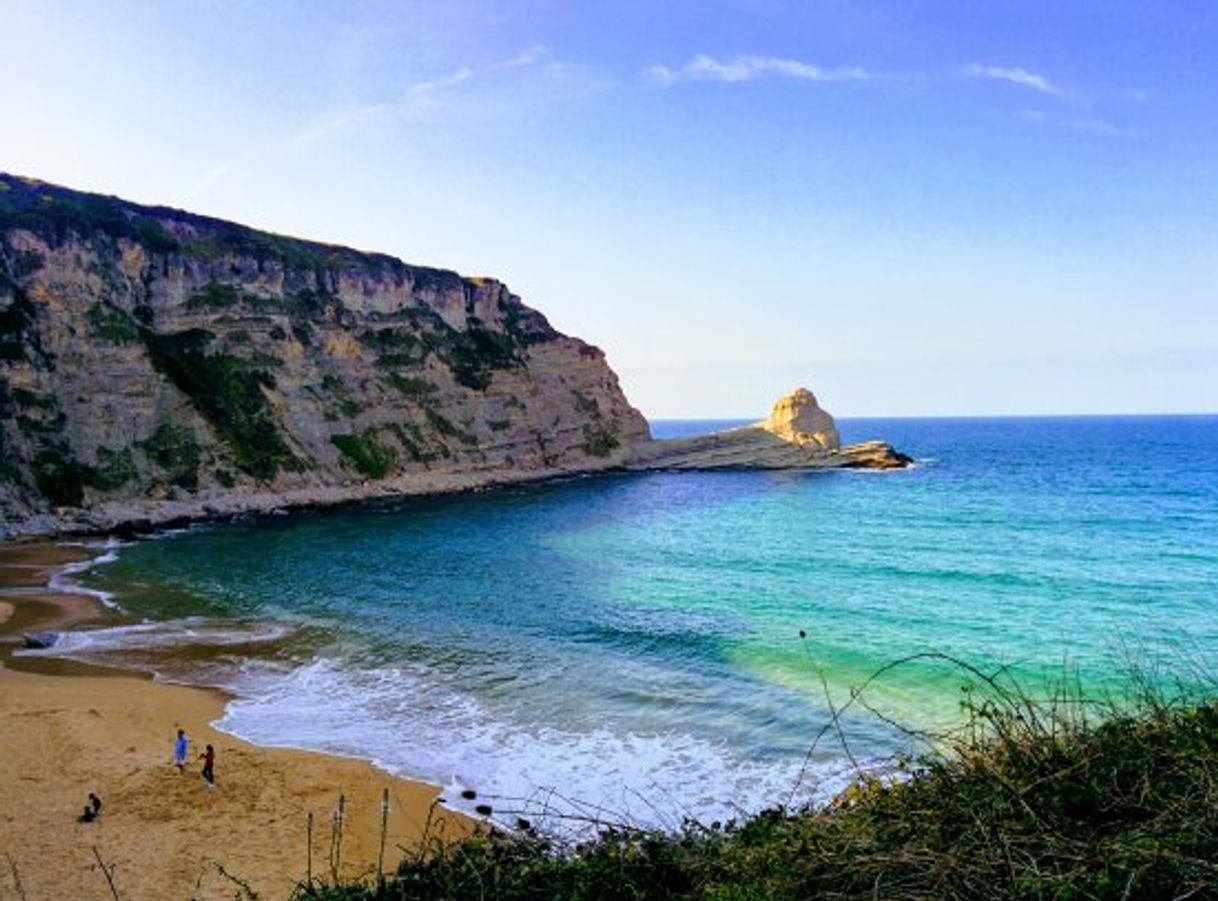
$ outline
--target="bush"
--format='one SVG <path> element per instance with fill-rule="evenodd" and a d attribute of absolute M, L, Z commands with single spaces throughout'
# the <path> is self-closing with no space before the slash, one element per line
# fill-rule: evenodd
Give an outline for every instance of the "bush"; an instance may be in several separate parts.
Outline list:
<path fill-rule="evenodd" d="M 585 440 L 582 446 L 583 451 L 591 456 L 604 458 L 609 456 L 620 444 L 618 433 L 615 425 L 590 425 L 585 427 L 584 432 Z"/>

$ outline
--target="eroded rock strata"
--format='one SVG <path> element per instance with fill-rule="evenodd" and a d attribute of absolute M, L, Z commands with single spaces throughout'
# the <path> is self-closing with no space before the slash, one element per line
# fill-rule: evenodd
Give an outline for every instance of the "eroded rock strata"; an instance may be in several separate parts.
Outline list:
<path fill-rule="evenodd" d="M 447 490 L 619 466 L 630 446 L 648 437 L 647 423 L 625 398 L 600 349 L 558 331 L 498 281 L 405 264 L 396 258 L 278 236 L 171 209 L 147 207 L 0 174 L 0 535 L 73 529 L 99 530 L 134 521 L 156 522 L 302 504 L 330 503 L 377 495 Z"/>

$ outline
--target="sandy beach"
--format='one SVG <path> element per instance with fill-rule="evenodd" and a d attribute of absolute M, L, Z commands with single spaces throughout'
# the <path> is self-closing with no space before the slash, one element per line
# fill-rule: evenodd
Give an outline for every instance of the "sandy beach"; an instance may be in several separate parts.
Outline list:
<path fill-rule="evenodd" d="M 387 871 L 426 834 L 453 836 L 472 830 L 473 822 L 434 805 L 440 790 L 426 784 L 394 778 L 366 762 L 307 752 L 256 747 L 209 728 L 221 716 L 226 698 L 221 692 L 155 682 L 139 673 L 45 659 L 13 658 L 11 652 L 22 633 L 116 618 L 87 595 L 42 590 L 54 568 L 86 557 L 87 549 L 43 544 L 0 546 L 0 854 L 0 897 L 104 899 L 112 896 L 93 850 L 111 867 L 122 899 L 232 898 L 239 889 L 220 869 L 243 881 L 264 899 L 286 898 L 309 867 L 308 821 L 313 814 L 312 871 L 316 877 L 330 873 L 332 821 L 341 795 L 344 799 L 340 873 L 349 877 L 375 873 L 381 842 L 382 800 L 388 789 L 389 809 L 384 858 Z M 190 762 L 184 774 L 171 765 L 172 740 L 180 726 L 191 738 Z M 205 787 L 196 758 L 208 742 L 216 749 L 216 788 Z M 77 821 L 90 791 L 104 801 L 100 817 L 90 824 Z"/>

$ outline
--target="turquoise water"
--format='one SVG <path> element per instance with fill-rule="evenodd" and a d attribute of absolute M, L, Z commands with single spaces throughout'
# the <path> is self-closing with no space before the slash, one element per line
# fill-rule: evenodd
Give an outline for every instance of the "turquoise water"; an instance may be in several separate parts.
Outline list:
<path fill-rule="evenodd" d="M 359 754 L 402 773 L 497 796 L 501 808 L 558 795 L 644 822 L 672 825 L 688 812 L 709 818 L 790 799 L 812 738 L 826 721 L 825 686 L 838 703 L 880 666 L 912 653 L 941 650 L 983 667 L 1006 665 L 1028 680 L 1070 672 L 1090 690 L 1120 684 L 1123 654 L 1168 667 L 1210 668 L 1218 661 L 1218 417 L 843 421 L 846 441 L 881 436 L 919 459 L 915 470 L 893 473 L 700 473 L 621 475 L 199 528 L 128 546 L 87 580 L 150 623 L 74 639 L 73 653 L 131 651 L 150 644 L 197 644 L 214 648 L 205 677 L 240 691 L 221 725 L 252 740 Z M 917 661 L 892 672 L 867 692 L 876 709 L 911 723 L 942 722 L 957 710 L 961 675 L 943 662 Z M 903 736 L 861 708 L 845 719 L 855 756 L 870 760 L 904 749 Z M 817 750 L 793 800 L 821 797 L 840 783 L 842 749 L 829 742 Z M 657 435 L 688 433 L 704 424 L 656 423 Z"/>

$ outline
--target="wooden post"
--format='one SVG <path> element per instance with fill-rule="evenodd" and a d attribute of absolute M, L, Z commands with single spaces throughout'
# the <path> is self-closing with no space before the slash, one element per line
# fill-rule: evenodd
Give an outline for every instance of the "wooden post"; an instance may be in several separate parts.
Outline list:
<path fill-rule="evenodd" d="M 312 884 L 312 840 L 314 820 L 314 813 L 310 811 L 307 818 L 307 843 L 306 847 L 307 869 L 306 873 L 307 883 L 311 890 Z"/>
<path fill-rule="evenodd" d="M 335 861 L 334 865 L 335 873 L 335 881 L 337 881 L 339 873 L 341 869 L 341 851 L 345 813 L 345 794 L 340 794 L 338 806 L 336 827 L 337 829 L 337 839 L 335 847 Z"/>
<path fill-rule="evenodd" d="M 377 869 L 377 881 L 378 887 L 383 887 L 384 883 L 383 870 L 383 863 L 387 834 L 387 823 L 389 807 L 389 791 L 386 787 L 383 791 L 382 806 L 382 818 L 380 840 Z"/>

